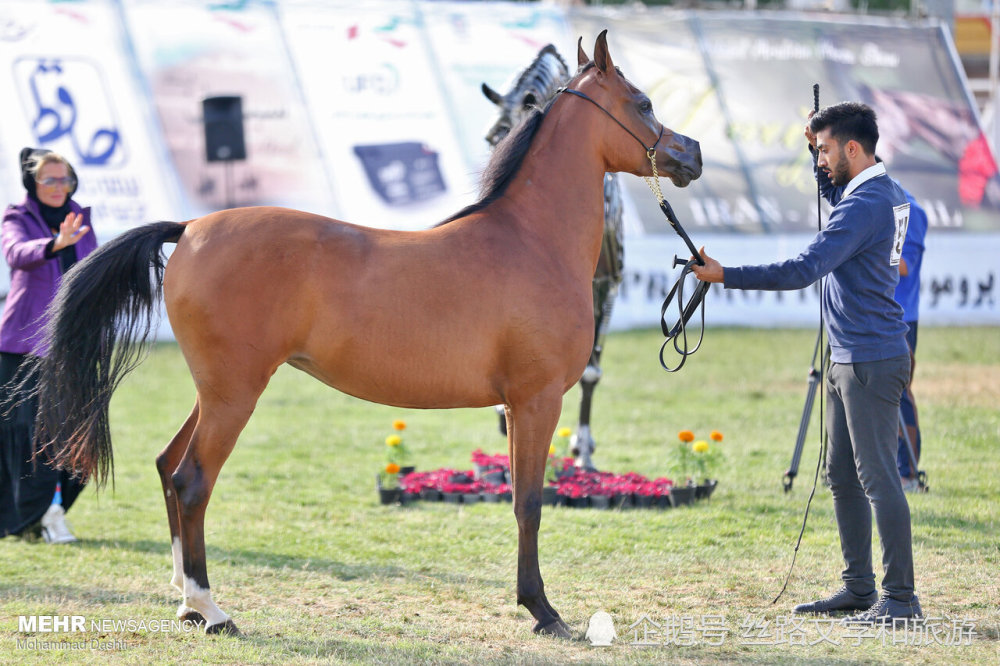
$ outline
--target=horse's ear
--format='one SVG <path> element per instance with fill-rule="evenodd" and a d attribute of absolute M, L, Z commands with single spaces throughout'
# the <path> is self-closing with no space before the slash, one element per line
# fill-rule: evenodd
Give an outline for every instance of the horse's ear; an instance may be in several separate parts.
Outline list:
<path fill-rule="evenodd" d="M 606 38 L 607 31 L 605 28 L 599 35 L 596 41 L 594 51 L 594 61 L 596 65 L 601 72 L 606 73 L 614 70 L 614 64 L 609 53 Z"/>
<path fill-rule="evenodd" d="M 578 66 L 582 66 L 588 63 L 590 59 L 584 51 L 582 47 L 582 35 L 578 40 Z"/>
<path fill-rule="evenodd" d="M 537 99 L 533 92 L 529 92 L 524 95 L 522 102 L 522 108 L 525 110 L 529 109 L 537 104 Z"/>
<path fill-rule="evenodd" d="M 502 96 L 490 87 L 485 83 L 485 82 L 481 84 L 481 89 L 485 97 L 489 100 L 494 104 L 499 106 L 502 102 Z"/>

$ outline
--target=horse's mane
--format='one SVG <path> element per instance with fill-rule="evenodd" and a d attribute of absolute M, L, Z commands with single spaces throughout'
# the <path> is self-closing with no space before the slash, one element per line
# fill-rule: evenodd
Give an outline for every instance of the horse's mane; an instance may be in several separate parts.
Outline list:
<path fill-rule="evenodd" d="M 530 65 L 520 74 L 511 91 L 504 95 L 505 104 L 510 104 L 512 99 L 517 104 L 527 91 L 535 91 L 539 100 L 547 100 L 560 85 L 564 84 L 569 77 L 569 70 L 564 60 L 553 45 L 549 44 L 542 49 Z M 555 63 L 550 59 L 555 58 Z"/>
<path fill-rule="evenodd" d="M 480 189 L 480 199 L 475 203 L 466 207 L 435 226 L 441 226 L 457 219 L 481 210 L 501 197 L 519 170 L 538 130 L 554 99 L 543 109 L 533 109 L 527 119 L 521 123 L 498 144 L 483 173 Z"/>
<path fill-rule="evenodd" d="M 522 72 L 511 92 L 529 89 L 544 91 L 540 99 L 546 99 L 545 108 L 534 107 L 522 122 L 518 123 L 510 133 L 498 143 L 483 173 L 480 188 L 480 198 L 476 203 L 469 205 L 436 225 L 441 226 L 481 210 L 502 196 L 520 167 L 543 120 L 556 98 L 557 86 L 565 82 L 556 78 L 548 65 L 544 65 L 544 56 L 552 54 L 565 69 L 565 63 L 552 44 L 542 49 L 531 65 Z M 591 61 L 579 69 L 577 76 L 594 65 Z M 548 82 L 541 76 L 540 69 L 544 69 L 544 74 L 549 77 Z M 509 93 L 504 96 L 505 102 L 514 97 Z"/>

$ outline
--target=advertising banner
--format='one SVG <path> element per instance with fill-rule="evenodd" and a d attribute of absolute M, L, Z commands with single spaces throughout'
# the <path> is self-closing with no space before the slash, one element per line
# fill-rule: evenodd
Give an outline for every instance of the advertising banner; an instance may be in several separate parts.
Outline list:
<path fill-rule="evenodd" d="M 195 217 L 218 209 L 255 205 L 279 205 L 328 214 L 331 208 L 330 185 L 287 53 L 273 4 L 259 0 L 236 3 L 209 3 L 193 1 L 163 3 L 152 0 L 122 0 L 124 18 L 176 172 L 182 184 L 188 216 Z M 203 99 L 221 96 L 240 97 L 242 129 L 223 126 L 222 131 L 242 132 L 247 159 L 211 162 L 207 160 Z"/>
<path fill-rule="evenodd" d="M 331 173 L 337 213 L 341 219 L 368 226 L 403 229 L 420 229 L 430 227 L 474 200 L 475 187 L 444 100 L 420 12 L 414 2 L 357 3 L 300 1 L 282 3 L 281 13 L 284 30 L 327 167 Z"/>
<path fill-rule="evenodd" d="M 120 29 L 117 10 L 113 2 L 54 3 L 11 0 L 0 7 L 0 68 L 4 73 L 0 80 L 0 149 L 0 188 L 5 204 L 21 202 L 25 195 L 17 158 L 23 146 L 46 148 L 66 156 L 78 174 L 79 186 L 74 198 L 83 206 L 90 206 L 99 236 L 103 241 L 133 226 L 155 219 L 170 219 L 176 211 L 173 169 L 163 155 L 144 91 L 125 57 L 127 38 Z"/>

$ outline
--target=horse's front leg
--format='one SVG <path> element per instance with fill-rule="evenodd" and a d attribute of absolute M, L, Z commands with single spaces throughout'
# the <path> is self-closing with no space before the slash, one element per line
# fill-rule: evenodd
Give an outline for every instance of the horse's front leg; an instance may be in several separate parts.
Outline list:
<path fill-rule="evenodd" d="M 536 397 L 522 404 L 509 405 L 508 434 L 512 454 L 511 463 L 514 511 L 518 524 L 517 602 L 528 609 L 537 622 L 533 629 L 537 633 L 545 633 L 567 638 L 571 637 L 570 629 L 551 606 L 546 598 L 538 560 L 538 532 L 541 518 L 542 494 L 548 450 L 561 410 L 562 394 L 552 390 L 547 396 Z"/>

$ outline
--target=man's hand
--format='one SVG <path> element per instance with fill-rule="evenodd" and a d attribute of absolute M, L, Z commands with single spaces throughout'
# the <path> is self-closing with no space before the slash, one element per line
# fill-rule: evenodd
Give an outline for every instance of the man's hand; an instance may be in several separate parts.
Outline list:
<path fill-rule="evenodd" d="M 804 129 L 804 134 L 811 147 L 815 150 L 816 148 L 816 137 L 810 128 L 808 120 L 811 119 L 815 112 L 813 111 L 809 111 L 807 122 Z"/>
<path fill-rule="evenodd" d="M 69 246 L 74 245 L 90 230 L 90 226 L 82 226 L 83 218 L 82 214 L 70 212 L 60 226 L 59 234 L 55 237 L 51 252 L 57 252 Z"/>
<path fill-rule="evenodd" d="M 724 278 L 724 270 L 721 264 L 716 260 L 707 255 L 703 246 L 700 250 L 700 254 L 705 262 L 705 266 L 700 266 L 696 263 L 692 265 L 692 271 L 699 280 L 712 283 L 722 283 Z"/>

